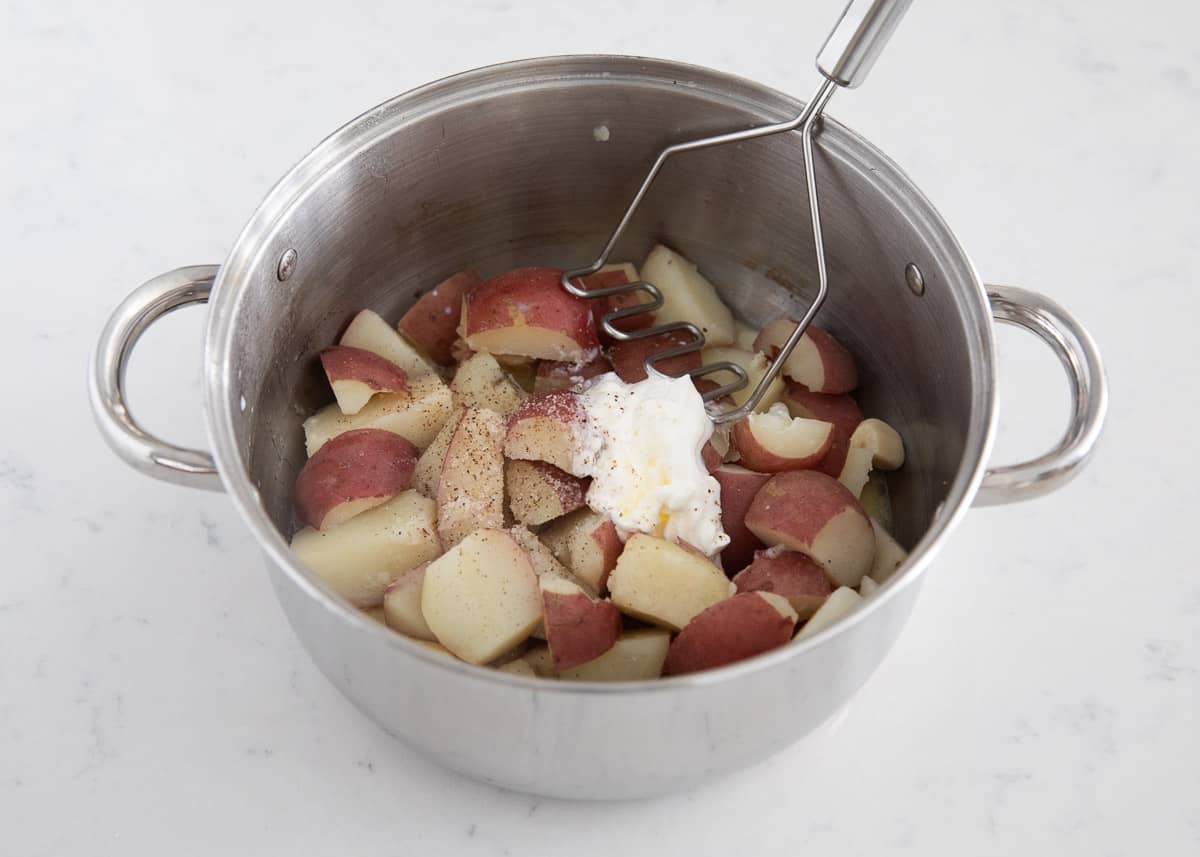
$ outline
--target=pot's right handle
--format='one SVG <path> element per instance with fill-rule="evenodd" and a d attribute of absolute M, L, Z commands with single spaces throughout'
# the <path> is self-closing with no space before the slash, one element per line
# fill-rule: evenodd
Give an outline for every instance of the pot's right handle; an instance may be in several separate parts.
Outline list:
<path fill-rule="evenodd" d="M 1099 351 L 1093 339 L 1076 319 L 1058 304 L 1040 294 L 1016 287 L 989 285 L 987 290 L 993 316 L 997 321 L 1021 327 L 1035 334 L 1055 352 L 1066 370 L 1072 397 L 1072 409 L 1067 431 L 1054 449 L 1032 460 L 987 470 L 975 500 L 976 505 L 994 505 L 1033 498 L 1056 490 L 1077 474 L 1093 452 L 1100 435 L 1108 405 L 1108 388 Z"/>
<path fill-rule="evenodd" d="M 150 476 L 185 486 L 221 490 L 221 484 L 213 458 L 209 453 L 174 445 L 151 435 L 134 420 L 127 406 L 124 387 L 127 361 L 134 346 L 143 333 L 160 317 L 178 308 L 207 302 L 219 266 L 206 265 L 181 268 L 159 275 L 137 288 L 114 310 L 101 334 L 89 371 L 89 389 L 92 409 L 102 435 L 114 452 L 129 465 Z"/>

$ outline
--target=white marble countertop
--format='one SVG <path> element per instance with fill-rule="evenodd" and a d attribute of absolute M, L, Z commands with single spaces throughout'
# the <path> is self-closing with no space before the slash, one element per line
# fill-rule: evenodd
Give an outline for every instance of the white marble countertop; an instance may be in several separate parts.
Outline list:
<path fill-rule="evenodd" d="M 277 608 L 251 538 L 224 498 L 148 481 L 118 463 L 95 434 L 84 396 L 84 363 L 108 310 L 141 280 L 177 265 L 219 262 L 267 187 L 327 131 L 388 96 L 455 70 L 533 54 L 594 51 L 663 55 L 728 69 L 804 96 L 815 82 L 809 58 L 842 1 L 694 3 L 678 17 L 651 3 L 345 2 L 311 13 L 287 2 L 0 4 L 0 258 L 4 259 L 0 471 L 0 855 L 414 854 L 433 855 L 642 854 L 1182 854 L 1200 851 L 1200 579 L 1195 572 L 1196 326 L 1200 321 L 1197 189 L 1200 185 L 1200 14 L 1193 3 L 916 3 L 868 85 L 836 100 L 831 111 L 893 154 L 940 207 L 988 279 L 1044 290 L 1080 315 L 1105 350 L 1114 398 L 1106 439 L 1091 469 L 1065 491 L 1035 503 L 972 512 L 940 558 L 902 641 L 830 735 L 697 792 L 633 804 L 573 805 L 502 792 L 440 771 L 385 736 L 341 698 L 308 661 Z M 154 430 L 203 445 L 198 403 L 202 310 L 174 316 L 148 336 L 131 372 L 134 403 Z M 1065 417 L 1065 387 L 1050 355 L 1018 333 L 1002 332 L 1002 459 L 1049 444 Z"/>

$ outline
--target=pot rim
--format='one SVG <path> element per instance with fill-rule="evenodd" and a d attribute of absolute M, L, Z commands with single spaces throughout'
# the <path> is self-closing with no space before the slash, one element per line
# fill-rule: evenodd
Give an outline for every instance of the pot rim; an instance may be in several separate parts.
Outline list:
<path fill-rule="evenodd" d="M 269 237 L 287 212 L 302 201 L 331 169 L 400 127 L 449 104 L 484 98 L 495 92 L 587 81 L 627 80 L 632 84 L 699 89 L 742 107 L 759 110 L 769 122 L 796 115 L 803 103 L 766 85 L 706 67 L 667 60 L 624 55 L 582 54 L 529 58 L 480 67 L 433 81 L 394 97 L 352 119 L 319 143 L 272 187 L 239 234 L 214 283 L 205 340 L 204 393 L 206 425 L 220 477 L 238 511 L 267 554 L 306 595 L 319 601 L 329 614 L 434 667 L 470 680 L 489 681 L 558 694 L 611 694 L 663 692 L 711 686 L 773 668 L 820 647 L 871 616 L 902 589 L 915 585 L 971 504 L 981 482 L 994 437 L 996 415 L 992 323 L 986 291 L 974 265 L 934 206 L 893 161 L 863 137 L 826 115 L 816 144 L 844 155 L 852 168 L 869 171 L 872 183 L 890 189 L 892 198 L 902 200 L 915 224 L 970 287 L 960 297 L 965 311 L 972 386 L 971 415 L 958 472 L 925 533 L 911 550 L 907 567 L 884 582 L 863 606 L 811 637 L 718 669 L 650 681 L 616 682 L 553 681 L 486 669 L 449 658 L 380 625 L 331 591 L 295 559 L 286 541 L 264 509 L 242 463 L 235 434 L 232 390 L 237 374 L 230 361 L 237 305 L 250 279 L 240 275 L 259 265 Z"/>

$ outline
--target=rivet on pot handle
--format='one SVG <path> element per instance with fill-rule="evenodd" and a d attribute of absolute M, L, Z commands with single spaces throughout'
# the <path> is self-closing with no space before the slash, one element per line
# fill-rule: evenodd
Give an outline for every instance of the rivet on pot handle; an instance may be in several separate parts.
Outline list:
<path fill-rule="evenodd" d="M 89 371 L 89 392 L 93 412 L 104 439 L 116 454 L 132 467 L 150 476 L 189 487 L 220 490 L 221 485 L 213 458 L 206 452 L 173 445 L 157 438 L 145 431 L 130 414 L 124 397 L 125 371 L 131 351 L 143 333 L 159 318 L 178 308 L 207 302 L 219 266 L 203 265 L 176 269 L 154 278 L 137 288 L 114 310 L 101 334 Z"/>
<path fill-rule="evenodd" d="M 1077 474 L 1090 456 L 1099 438 L 1107 410 L 1108 388 L 1098 348 L 1086 330 L 1061 306 L 1040 294 L 1015 287 L 988 285 L 987 290 L 995 320 L 1032 331 L 1056 353 L 1066 370 L 1072 397 L 1071 417 L 1065 435 L 1054 449 L 1030 461 L 987 470 L 975 501 L 975 505 L 992 505 L 1033 498 L 1056 490 Z"/>

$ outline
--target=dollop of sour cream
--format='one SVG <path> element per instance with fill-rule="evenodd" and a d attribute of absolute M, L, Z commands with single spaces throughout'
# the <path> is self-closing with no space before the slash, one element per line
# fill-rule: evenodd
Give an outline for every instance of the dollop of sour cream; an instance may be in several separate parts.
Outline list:
<path fill-rule="evenodd" d="M 730 542 L 721 525 L 720 486 L 704 466 L 700 452 L 715 430 L 700 395 L 688 377 L 673 378 L 654 373 L 644 380 L 630 385 L 611 372 L 599 377 L 579 395 L 587 423 L 574 462 L 574 473 L 593 477 L 586 503 L 595 510 L 611 517 L 623 539 L 636 531 L 686 543 L 712 556 Z"/>

